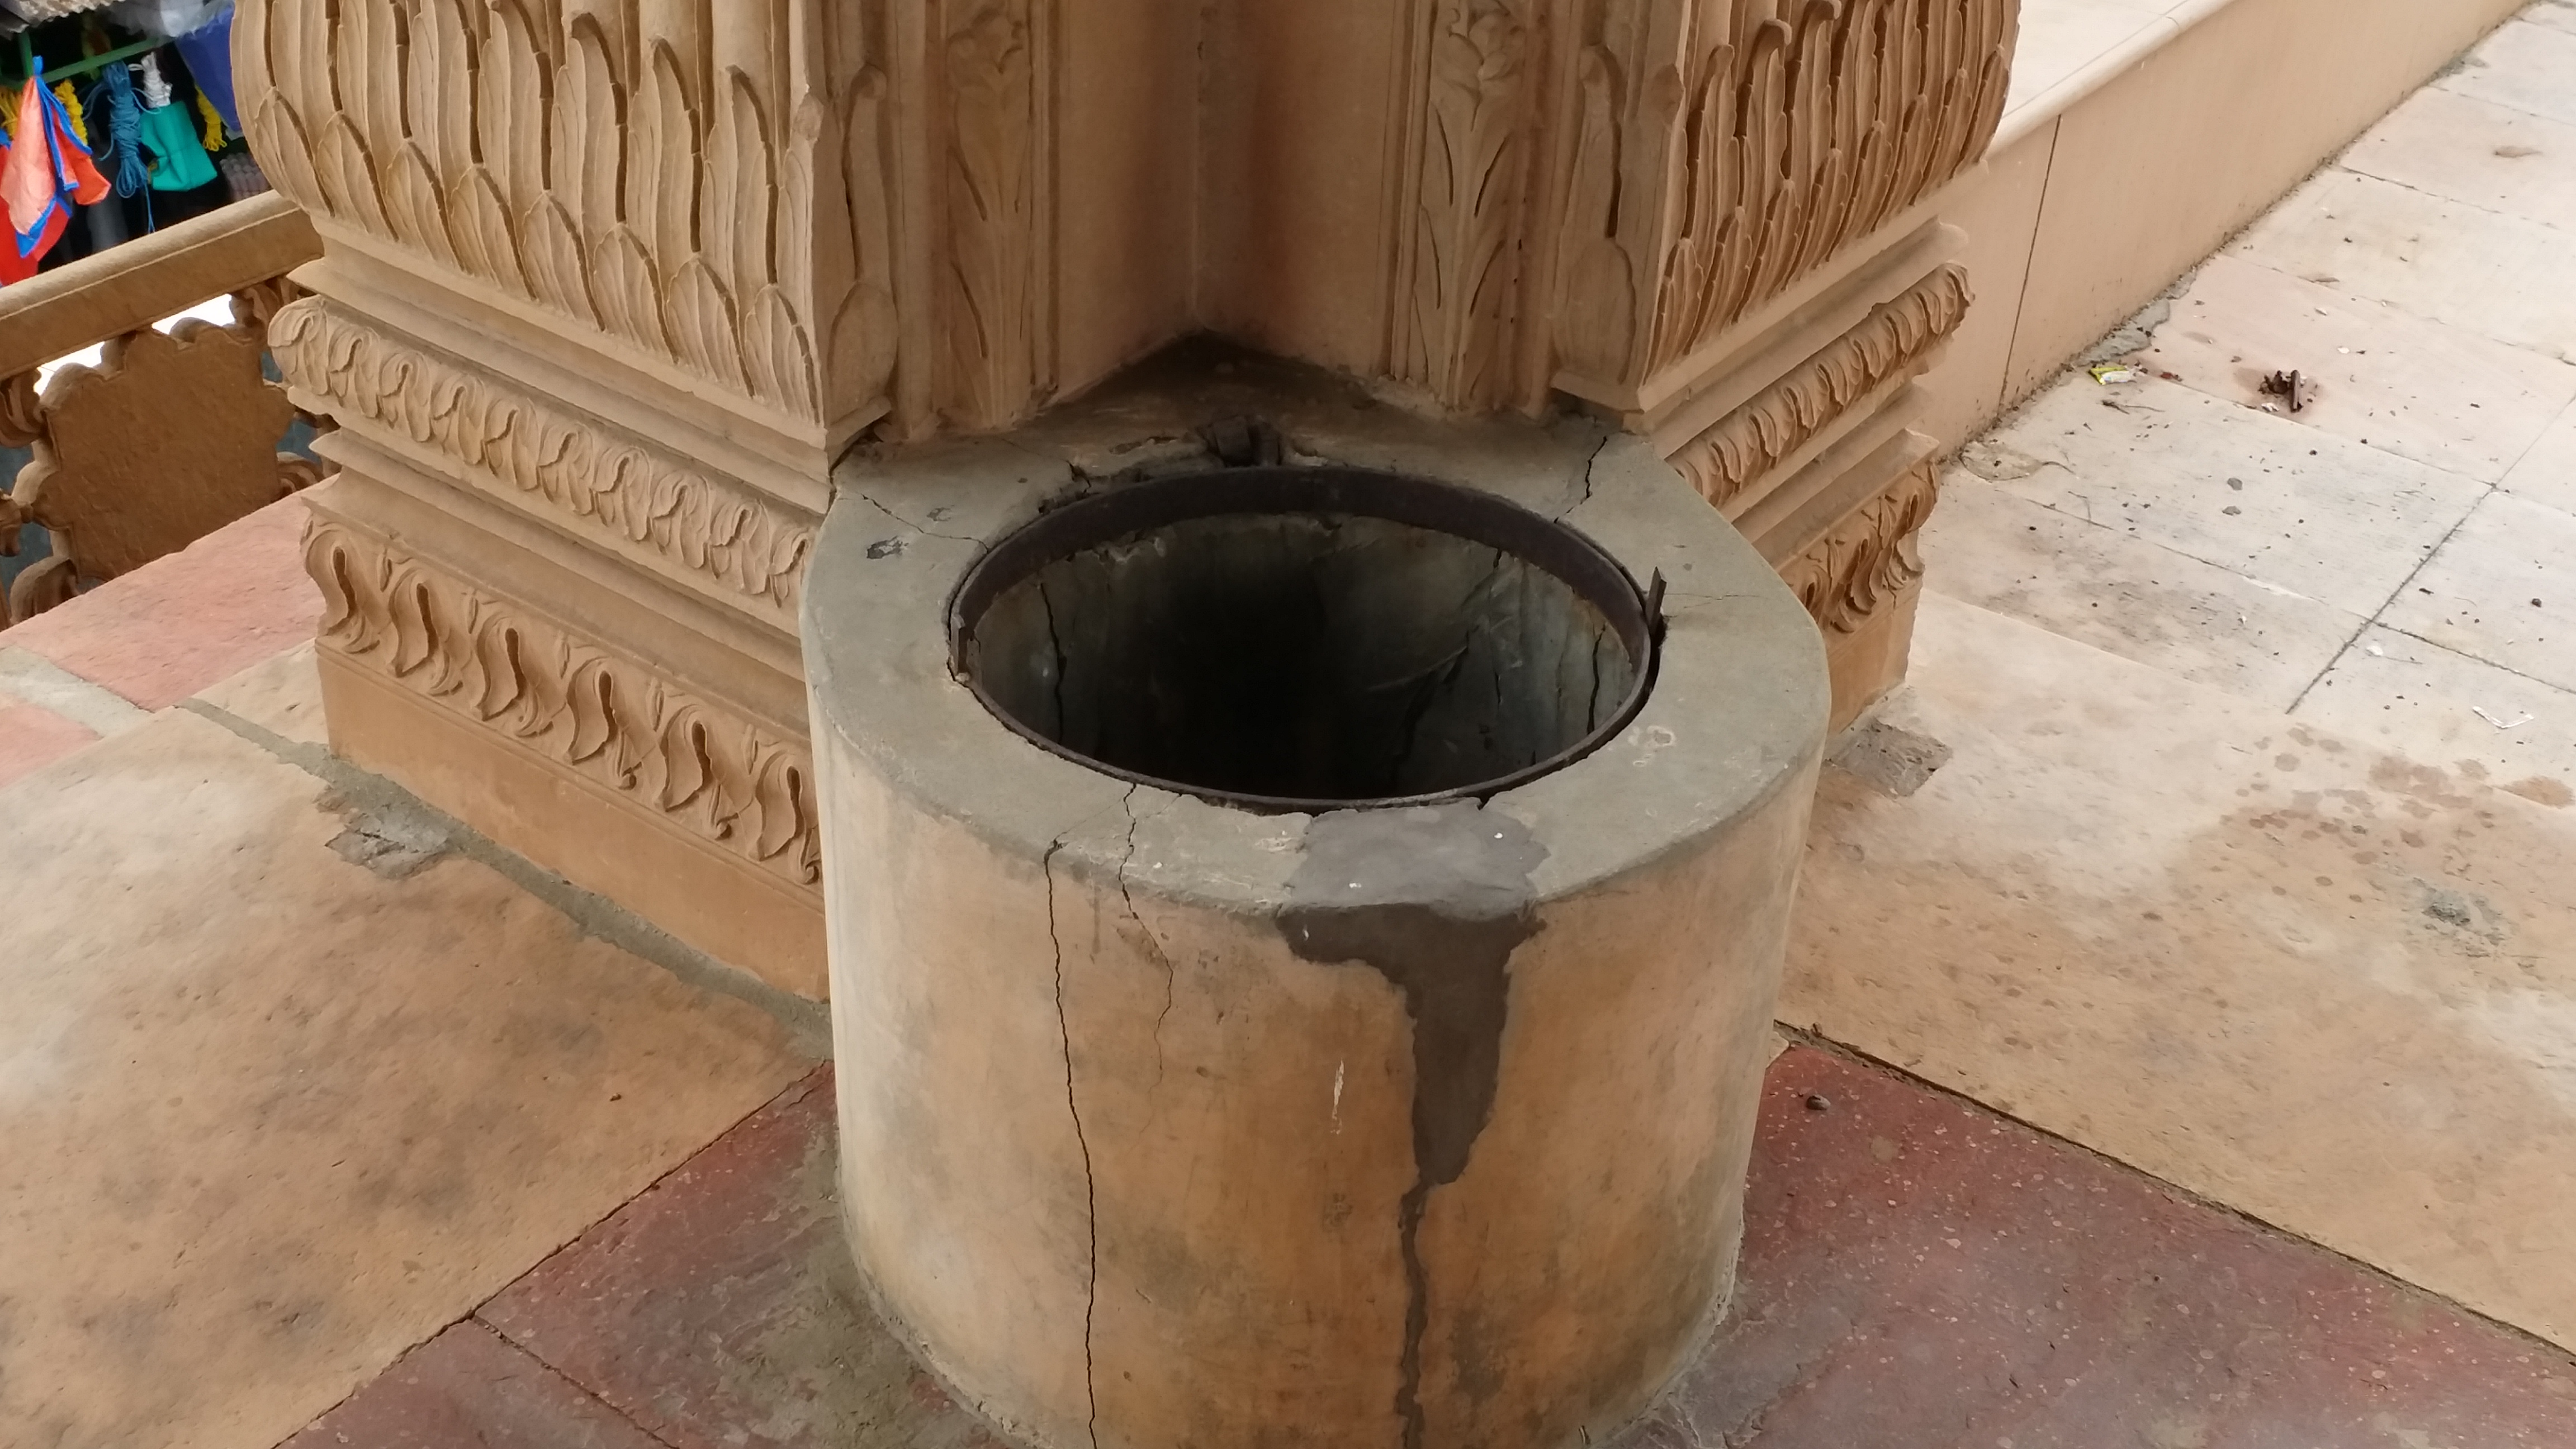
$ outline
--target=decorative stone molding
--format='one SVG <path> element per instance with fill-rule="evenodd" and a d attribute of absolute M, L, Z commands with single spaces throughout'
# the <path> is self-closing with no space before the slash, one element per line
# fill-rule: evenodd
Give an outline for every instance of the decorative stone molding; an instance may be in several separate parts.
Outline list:
<path fill-rule="evenodd" d="M 1052 179 L 1043 145 L 1051 85 L 1050 7 L 1036 0 L 955 0 L 940 8 L 947 23 L 942 49 L 951 104 L 944 166 L 947 238 L 940 334 L 941 413 L 970 432 L 1007 426 L 1025 416 L 1052 384 L 1042 270 L 1051 260 L 1040 248 Z"/>
<path fill-rule="evenodd" d="M 742 487 L 469 363 L 400 336 L 319 299 L 307 297 L 279 313 L 269 338 L 276 361 L 289 384 L 347 421 L 372 423 L 387 442 L 425 448 L 556 523 L 618 551 L 639 551 L 696 577 L 784 627 L 791 627 L 817 520 L 758 491 Z"/>
<path fill-rule="evenodd" d="M 1939 499 L 1937 467 L 1925 462 L 1851 515 L 1781 571 L 1784 578 L 1822 628 L 1841 635 L 1855 634 L 1924 576 L 1918 540 Z"/>
<path fill-rule="evenodd" d="M 1973 296 L 1964 269 L 1951 263 L 1884 305 L 1806 364 L 1690 441 L 1672 459 L 1704 497 L 1720 507 L 1732 503 L 1871 392 L 1894 379 L 1919 371 L 1935 348 L 1962 323 Z"/>
<path fill-rule="evenodd" d="M 1772 19 L 1773 0 L 1744 0 L 1712 11 L 1596 0 L 1579 23 L 1556 287 L 1558 386 L 1592 398 L 1631 392 L 1659 373 L 1680 368 L 1793 283 L 1898 217 L 1979 160 L 2001 117 L 2018 25 L 2018 0 L 1782 0 L 1787 16 Z"/>
<path fill-rule="evenodd" d="M 268 0 L 241 6 L 234 37 L 251 139 L 278 189 L 312 212 L 470 286 L 534 303 L 556 317 L 794 419 L 827 422 L 880 403 L 893 363 L 891 260 L 883 244 L 881 157 L 871 146 L 885 81 L 868 63 L 861 20 L 819 0 L 729 0 L 717 7 L 667 0 Z"/>
<path fill-rule="evenodd" d="M 809 749 L 677 685 L 659 669 L 592 644 L 533 612 L 468 584 L 338 522 L 318 519 L 306 539 L 306 562 L 326 601 L 319 644 L 342 659 L 512 742 L 802 890 L 819 886 L 820 859 Z"/>
<path fill-rule="evenodd" d="M 1511 328 L 1518 318 L 1515 294 L 1524 211 L 1526 156 L 1532 148 L 1530 94 L 1536 44 L 1529 22 L 1532 0 L 1425 0 L 1419 6 L 1423 56 L 1397 113 L 1416 131 L 1404 157 L 1406 172 L 1395 224 L 1389 358 L 1390 373 L 1461 409 L 1487 410 L 1508 404 L 1513 395 Z"/>

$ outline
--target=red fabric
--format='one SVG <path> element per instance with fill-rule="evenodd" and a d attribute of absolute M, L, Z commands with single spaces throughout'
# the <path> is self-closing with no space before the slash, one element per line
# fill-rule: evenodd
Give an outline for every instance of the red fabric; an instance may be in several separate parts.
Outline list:
<path fill-rule="evenodd" d="M 71 203 L 94 204 L 108 196 L 112 187 L 94 165 L 86 141 L 72 130 L 58 103 L 42 83 L 40 74 L 29 77 L 21 94 L 17 134 L 0 154 L 0 213 L 6 214 L 8 235 L 0 240 L 0 285 L 25 279 L 33 274 L 67 227 Z"/>

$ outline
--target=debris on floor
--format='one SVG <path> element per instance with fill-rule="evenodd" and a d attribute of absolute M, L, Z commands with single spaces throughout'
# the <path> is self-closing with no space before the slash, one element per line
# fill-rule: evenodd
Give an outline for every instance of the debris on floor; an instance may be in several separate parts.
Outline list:
<path fill-rule="evenodd" d="M 2303 412 L 2315 399 L 2315 383 L 2300 370 L 2291 369 L 2275 372 L 2264 380 L 2260 388 L 2265 395 L 2284 399 L 2291 413 Z"/>

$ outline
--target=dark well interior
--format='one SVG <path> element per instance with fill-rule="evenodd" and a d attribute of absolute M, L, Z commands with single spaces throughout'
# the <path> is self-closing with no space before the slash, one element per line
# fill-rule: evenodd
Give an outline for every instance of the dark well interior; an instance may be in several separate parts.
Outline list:
<path fill-rule="evenodd" d="M 968 578 L 956 606 L 960 666 L 990 708 L 1031 738 L 1119 774 L 1256 805 L 1344 804 L 1481 792 L 1563 763 L 1623 722 L 1637 702 L 1652 646 L 1641 598 L 1617 565 L 1574 533 L 1498 499 L 1459 488 L 1344 469 L 1244 469 L 1130 486 L 1052 513 L 995 549 Z"/>

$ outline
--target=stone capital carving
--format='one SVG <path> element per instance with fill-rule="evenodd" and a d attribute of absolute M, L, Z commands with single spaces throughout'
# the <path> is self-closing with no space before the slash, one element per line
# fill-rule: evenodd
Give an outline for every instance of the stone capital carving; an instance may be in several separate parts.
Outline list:
<path fill-rule="evenodd" d="M 1781 571 L 1783 576 L 1821 626 L 1835 634 L 1853 634 L 1924 577 L 1918 538 L 1939 500 L 1937 469 L 1927 462 L 1902 476 L 1896 483 L 1861 507 Z"/>

